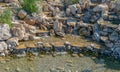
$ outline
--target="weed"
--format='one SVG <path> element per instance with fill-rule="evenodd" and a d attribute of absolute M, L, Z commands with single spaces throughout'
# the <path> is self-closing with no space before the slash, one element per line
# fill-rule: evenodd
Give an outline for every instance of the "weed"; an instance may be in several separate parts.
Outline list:
<path fill-rule="evenodd" d="M 9 24 L 10 27 L 12 27 L 12 22 L 11 17 L 12 19 L 12 14 L 10 10 L 11 9 L 8 9 L 4 11 L 0 16 L 0 23 L 5 23 Z"/>

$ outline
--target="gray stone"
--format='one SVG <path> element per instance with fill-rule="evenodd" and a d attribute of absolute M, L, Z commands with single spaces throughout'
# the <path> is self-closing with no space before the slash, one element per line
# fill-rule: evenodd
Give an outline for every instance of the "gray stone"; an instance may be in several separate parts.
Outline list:
<path fill-rule="evenodd" d="M 24 24 L 25 31 L 30 34 L 35 34 L 36 32 L 36 27 L 28 24 Z"/>
<path fill-rule="evenodd" d="M 10 28 L 8 24 L 0 24 L 0 40 L 6 40 L 10 38 L 11 37 Z"/>
<path fill-rule="evenodd" d="M 20 40 L 16 37 L 14 37 L 9 39 L 6 41 L 6 42 L 9 48 L 14 48 L 19 45 L 18 40 Z"/>
<path fill-rule="evenodd" d="M 6 43 L 3 41 L 1 42 L 0 43 L 0 52 L 4 52 L 2 51 L 7 50 L 7 46 L 8 47 Z"/>
<path fill-rule="evenodd" d="M 72 20 L 68 19 L 67 21 L 67 25 L 74 27 L 76 26 L 77 22 L 76 20 Z"/>
<path fill-rule="evenodd" d="M 25 34 L 25 29 L 23 25 L 21 24 L 19 24 L 13 27 L 12 28 L 12 32 L 13 36 L 18 37 L 19 40 L 22 40 L 24 38 Z"/>
<path fill-rule="evenodd" d="M 69 7 L 72 14 L 75 15 L 77 10 L 75 3 L 74 5 L 70 5 L 67 7 Z"/>
<path fill-rule="evenodd" d="M 57 32 L 61 32 L 62 30 L 62 28 L 63 24 L 57 20 L 55 21 L 54 22 L 54 26 L 53 27 L 56 33 Z"/>
<path fill-rule="evenodd" d="M 21 69 L 17 67 L 16 70 L 16 72 L 20 72 L 21 70 Z"/>
<path fill-rule="evenodd" d="M 117 41 L 119 37 L 119 34 L 117 32 L 113 32 L 113 33 L 109 35 L 109 40 L 113 41 Z"/>
<path fill-rule="evenodd" d="M 114 45 L 111 41 L 107 40 L 106 42 L 105 40 L 105 45 L 110 48 L 112 48 Z"/>
<path fill-rule="evenodd" d="M 66 15 L 69 16 L 70 16 L 70 8 L 67 8 L 66 11 Z"/>
<path fill-rule="evenodd" d="M 53 12 L 53 16 L 55 16 L 59 14 L 60 12 L 60 10 L 57 6 Z"/>

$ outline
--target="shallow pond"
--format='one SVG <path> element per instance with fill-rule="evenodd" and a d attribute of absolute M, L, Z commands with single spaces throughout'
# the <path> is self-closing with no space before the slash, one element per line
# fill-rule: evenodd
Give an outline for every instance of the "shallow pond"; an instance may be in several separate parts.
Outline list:
<path fill-rule="evenodd" d="M 28 57 L 24 58 L 18 58 L 12 59 L 14 58 L 9 58 L 4 61 L 4 60 L 0 62 L 0 72 L 120 72 L 120 63 L 118 63 L 118 62 L 108 58 L 109 59 L 99 58 L 89 56 L 88 58 L 88 56 L 78 57 L 79 56 L 75 57 L 71 57 L 70 55 L 65 55 L 53 57 L 51 55 L 47 55 L 43 56 L 33 57 L 31 61 Z"/>

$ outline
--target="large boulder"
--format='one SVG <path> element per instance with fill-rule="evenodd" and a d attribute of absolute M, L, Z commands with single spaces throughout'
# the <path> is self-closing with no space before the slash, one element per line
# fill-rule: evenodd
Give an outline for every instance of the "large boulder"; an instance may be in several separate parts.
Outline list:
<path fill-rule="evenodd" d="M 10 29 L 8 24 L 0 24 L 0 40 L 6 40 L 10 38 L 11 36 Z"/>
<path fill-rule="evenodd" d="M 15 48 L 18 44 L 19 46 L 18 40 L 20 40 L 16 37 L 15 37 L 8 39 L 6 42 L 9 48 Z"/>

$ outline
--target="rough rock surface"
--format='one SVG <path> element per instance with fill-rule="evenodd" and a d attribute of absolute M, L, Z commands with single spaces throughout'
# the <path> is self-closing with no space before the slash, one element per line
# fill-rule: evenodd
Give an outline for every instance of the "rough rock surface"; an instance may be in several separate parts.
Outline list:
<path fill-rule="evenodd" d="M 1 42 L 0 43 L 0 52 L 2 52 L 6 50 L 7 50 L 7 44 L 3 41 Z"/>
<path fill-rule="evenodd" d="M 0 40 L 6 40 L 10 38 L 11 37 L 10 28 L 8 24 L 1 24 L 0 27 Z"/>
<path fill-rule="evenodd" d="M 8 39 L 6 42 L 9 48 L 15 48 L 18 44 L 19 46 L 18 40 L 20 40 L 16 37 L 15 37 Z"/>
<path fill-rule="evenodd" d="M 19 40 L 22 40 L 24 38 L 25 34 L 25 29 L 23 25 L 22 24 L 18 24 L 17 26 L 12 27 L 12 33 L 14 37 L 18 37 Z"/>
<path fill-rule="evenodd" d="M 24 10 L 20 10 L 18 13 L 18 17 L 21 19 L 24 19 L 27 15 L 27 14 Z"/>

